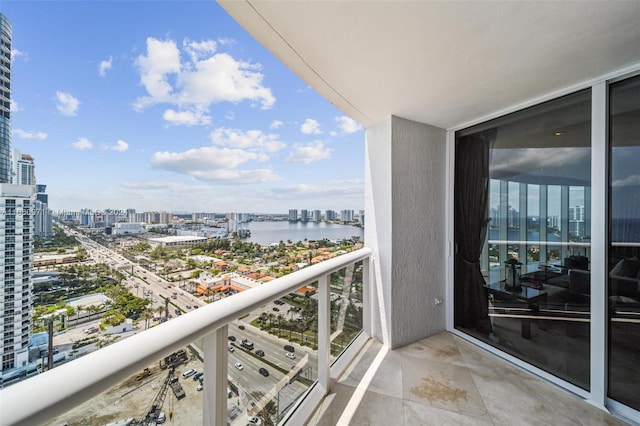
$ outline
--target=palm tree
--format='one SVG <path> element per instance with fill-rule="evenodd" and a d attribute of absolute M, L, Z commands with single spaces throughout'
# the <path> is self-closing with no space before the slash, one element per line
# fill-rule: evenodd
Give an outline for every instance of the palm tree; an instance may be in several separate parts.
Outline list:
<path fill-rule="evenodd" d="M 271 400 L 264 407 L 259 413 L 258 415 L 261 420 L 263 425 L 270 426 L 275 424 L 274 419 L 278 416 L 276 404 Z"/>
<path fill-rule="evenodd" d="M 165 306 L 163 305 L 159 305 L 155 310 L 160 316 L 161 318 L 165 312 Z"/>
<path fill-rule="evenodd" d="M 150 320 L 153 318 L 153 313 L 151 309 L 147 308 L 141 313 L 141 318 L 144 319 L 145 323 L 145 330 L 147 330 L 148 329 Z"/>

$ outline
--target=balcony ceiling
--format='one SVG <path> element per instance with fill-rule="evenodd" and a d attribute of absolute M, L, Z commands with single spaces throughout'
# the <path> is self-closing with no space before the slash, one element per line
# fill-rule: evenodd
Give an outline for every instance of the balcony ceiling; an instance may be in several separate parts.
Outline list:
<path fill-rule="evenodd" d="M 307 83 L 346 114 L 367 126 L 394 115 L 446 128 L 456 127 L 539 97 L 580 84 L 640 62 L 640 2 L 533 2 L 515 1 L 495 2 L 375 1 L 250 1 L 220 1 L 221 6 L 250 33 Z"/>

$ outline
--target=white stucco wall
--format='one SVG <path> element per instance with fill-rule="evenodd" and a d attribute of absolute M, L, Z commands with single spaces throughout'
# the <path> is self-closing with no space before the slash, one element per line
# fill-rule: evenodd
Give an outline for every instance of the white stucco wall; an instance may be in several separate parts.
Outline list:
<path fill-rule="evenodd" d="M 446 132 L 442 129 L 396 117 L 391 117 L 367 129 L 366 137 L 365 176 L 365 209 L 367 216 L 367 225 L 365 229 L 365 244 L 375 250 L 376 274 L 378 289 L 378 307 L 374 303 L 373 310 L 382 307 L 380 323 L 374 325 L 375 335 L 394 349 L 436 333 L 445 329 L 445 304 L 435 305 L 435 299 L 445 297 L 446 243 L 445 209 L 446 155 Z"/>

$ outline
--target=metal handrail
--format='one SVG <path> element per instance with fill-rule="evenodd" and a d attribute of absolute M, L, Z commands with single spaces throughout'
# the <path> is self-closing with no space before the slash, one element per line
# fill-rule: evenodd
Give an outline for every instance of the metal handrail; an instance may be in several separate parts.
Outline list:
<path fill-rule="evenodd" d="M 323 277 L 370 256 L 373 251 L 368 248 L 363 248 L 305 268 L 257 287 L 218 301 L 106 347 L 33 377 L 0 390 L 0 411 L 3 425 L 30 425 L 43 423 L 106 391 L 142 369 L 177 350 L 211 333 L 268 302 L 275 300 Z"/>

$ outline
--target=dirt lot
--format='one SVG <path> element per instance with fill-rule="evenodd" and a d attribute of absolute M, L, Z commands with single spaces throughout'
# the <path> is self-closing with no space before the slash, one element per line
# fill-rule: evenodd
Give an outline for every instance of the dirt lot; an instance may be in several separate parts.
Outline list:
<path fill-rule="evenodd" d="M 141 380 L 132 377 L 97 397 L 46 423 L 44 425 L 93 426 L 102 426 L 112 422 L 128 418 L 143 419 L 150 407 L 169 371 L 160 369 L 158 363 L 150 366 L 151 375 Z M 166 425 L 183 425 L 188 426 L 202 424 L 202 393 L 196 390 L 198 382 L 193 380 L 192 377 L 182 378 L 181 373 L 191 368 L 202 371 L 202 363 L 190 354 L 190 359 L 184 364 L 178 367 L 175 372 L 187 396 L 178 401 L 169 387 L 162 409 L 165 413 L 167 418 Z"/>

